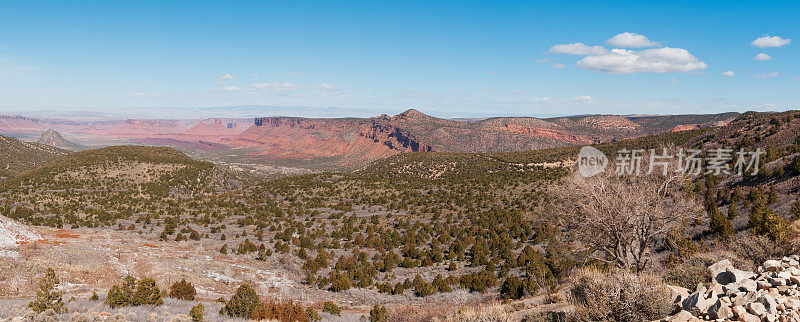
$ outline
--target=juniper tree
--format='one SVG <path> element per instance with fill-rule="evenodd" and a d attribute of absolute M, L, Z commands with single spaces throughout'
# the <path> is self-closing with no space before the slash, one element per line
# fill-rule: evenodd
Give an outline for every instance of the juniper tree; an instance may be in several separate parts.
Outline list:
<path fill-rule="evenodd" d="M 66 313 L 65 303 L 63 303 L 62 292 L 56 290 L 58 285 L 59 285 L 60 281 L 54 270 L 48 267 L 43 278 L 39 281 L 35 299 L 27 305 L 28 307 L 38 313 L 51 309 L 56 313 Z"/>

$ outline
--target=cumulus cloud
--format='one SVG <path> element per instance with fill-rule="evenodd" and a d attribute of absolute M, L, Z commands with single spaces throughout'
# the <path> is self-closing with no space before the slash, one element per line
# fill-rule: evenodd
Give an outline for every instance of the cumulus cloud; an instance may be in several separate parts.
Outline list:
<path fill-rule="evenodd" d="M 233 86 L 224 86 L 219 88 L 222 90 L 227 91 L 239 91 L 240 89 L 239 87 Z"/>
<path fill-rule="evenodd" d="M 773 58 L 769 55 L 764 53 L 760 53 L 753 58 L 756 61 L 765 61 L 770 60 Z"/>
<path fill-rule="evenodd" d="M 763 73 L 755 76 L 756 79 L 766 79 L 775 77 L 779 76 L 779 73 L 777 72 L 773 72 L 771 73 Z"/>
<path fill-rule="evenodd" d="M 636 51 L 623 49 L 614 49 L 609 53 L 602 55 L 593 55 L 585 57 L 579 61 L 576 66 L 583 69 L 591 69 L 602 73 L 619 74 L 642 73 L 681 73 L 698 72 L 703 70 L 707 67 L 706 63 L 699 60 L 685 49 L 665 47 L 664 48 L 648 49 L 640 51 Z"/>
<path fill-rule="evenodd" d="M 225 74 L 221 76 L 220 75 L 219 80 L 233 80 L 235 77 L 233 75 L 229 74 Z"/>
<path fill-rule="evenodd" d="M 635 48 L 654 47 L 660 45 L 657 43 L 649 40 L 646 36 L 634 33 L 626 32 L 617 35 L 606 41 L 607 45 L 615 47 L 631 48 Z"/>
<path fill-rule="evenodd" d="M 530 101 L 534 103 L 545 103 L 550 101 L 550 98 L 548 97 L 534 97 L 530 98 Z"/>
<path fill-rule="evenodd" d="M 779 36 L 764 36 L 758 38 L 751 42 L 751 45 L 757 47 L 761 48 L 770 47 L 780 47 L 791 44 L 791 39 L 785 39 Z"/>
<path fill-rule="evenodd" d="M 566 67 L 566 65 L 559 63 L 555 63 L 554 62 L 553 67 L 557 69 L 561 69 Z"/>
<path fill-rule="evenodd" d="M 335 85 L 333 84 L 321 83 L 316 86 L 327 90 L 331 90 L 335 88 Z"/>
<path fill-rule="evenodd" d="M 305 76 L 306 74 L 305 72 L 301 71 L 297 72 L 292 72 L 286 74 L 289 76 Z"/>
<path fill-rule="evenodd" d="M 294 90 L 296 89 L 296 85 L 292 83 L 286 82 L 284 83 L 275 82 L 271 83 L 255 83 L 251 84 L 252 87 L 256 89 L 265 90 Z"/>
<path fill-rule="evenodd" d="M 607 49 L 601 46 L 588 46 L 582 43 L 575 43 L 573 44 L 561 44 L 552 46 L 547 53 L 554 54 L 565 54 L 586 56 L 587 55 L 600 55 L 605 54 L 609 51 Z"/>
<path fill-rule="evenodd" d="M 733 77 L 735 76 L 735 72 L 734 72 L 730 70 L 724 72 L 720 75 L 727 77 Z"/>

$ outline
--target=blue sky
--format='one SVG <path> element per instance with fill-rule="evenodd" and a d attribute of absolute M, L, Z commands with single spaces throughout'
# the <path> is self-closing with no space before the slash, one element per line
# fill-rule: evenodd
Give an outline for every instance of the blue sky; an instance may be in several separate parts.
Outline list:
<path fill-rule="evenodd" d="M 0 113 L 39 113 L 83 111 L 142 117 L 254 116 L 275 114 L 309 116 L 367 116 L 382 113 L 392 114 L 412 107 L 439 116 L 619 114 L 667 114 L 800 108 L 799 1 L 605 1 L 308 1 L 217 1 L 0 1 Z M 755 60 L 762 52 L 772 59 Z"/>

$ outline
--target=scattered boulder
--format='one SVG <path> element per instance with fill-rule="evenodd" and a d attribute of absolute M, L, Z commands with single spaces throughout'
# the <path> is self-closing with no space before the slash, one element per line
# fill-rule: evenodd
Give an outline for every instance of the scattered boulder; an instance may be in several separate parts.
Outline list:
<path fill-rule="evenodd" d="M 701 320 L 734 321 L 800 321 L 800 256 L 794 255 L 777 260 L 768 260 L 759 267 L 757 273 L 737 269 L 727 260 L 721 261 L 707 267 L 712 276 L 712 282 L 707 289 L 704 284 L 700 284 L 690 295 L 686 289 L 671 287 L 674 300 L 681 305 L 676 313 L 665 320 L 672 321 L 694 321 Z"/>

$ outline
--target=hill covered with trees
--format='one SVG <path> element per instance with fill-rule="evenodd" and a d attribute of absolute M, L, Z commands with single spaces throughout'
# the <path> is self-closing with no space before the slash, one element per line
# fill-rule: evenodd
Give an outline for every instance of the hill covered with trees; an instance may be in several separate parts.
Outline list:
<path fill-rule="evenodd" d="M 59 157 L 66 155 L 70 152 L 63 150 L 43 144 L 25 142 L 15 138 L 0 135 L 0 177 L 11 177 L 19 174 L 25 171 L 33 169 Z"/>

